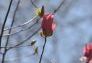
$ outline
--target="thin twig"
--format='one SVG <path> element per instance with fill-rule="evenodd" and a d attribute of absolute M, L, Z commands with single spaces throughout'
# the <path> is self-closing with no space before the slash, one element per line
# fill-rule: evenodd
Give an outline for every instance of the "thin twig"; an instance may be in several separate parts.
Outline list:
<path fill-rule="evenodd" d="M 47 38 L 45 36 L 45 40 L 42 51 L 40 58 L 39 63 L 41 63 L 43 55 L 45 49 L 46 41 L 47 43 Z"/>
<path fill-rule="evenodd" d="M 7 20 L 7 18 L 9 14 L 10 10 L 13 0 L 11 0 L 9 6 L 5 19 L 2 27 L 0 39 L 0 48 L 1 46 L 2 38 L 4 30 L 5 25 Z M 6 51 L 7 42 L 6 44 L 5 49 L 5 50 L 2 57 L 2 62 L 0 63 L 4 63 L 4 61 L 7 49 Z"/>
<path fill-rule="evenodd" d="M 37 32 L 41 29 L 40 28 L 38 29 L 31 35 L 22 41 L 18 43 L 20 44 L 15 45 L 14 47 L 10 47 L 8 50 L 12 49 L 13 48 L 17 48 L 15 47 L 19 46 L 23 44 L 31 38 L 37 33 L 39 33 Z"/>
<path fill-rule="evenodd" d="M 5 58 L 7 51 L 7 44 L 8 46 L 10 36 L 8 36 L 7 39 L 5 46 L 4 51 L 2 58 L 2 63 L 4 63 Z M 15 19 L 14 21 L 16 13 L 20 2 L 20 0 L 19 0 L 17 4 L 16 8 L 14 12 L 13 19 L 11 24 L 11 28 L 13 26 Z M 12 29 L 10 29 L 8 33 L 10 34 Z"/>
<path fill-rule="evenodd" d="M 54 10 L 53 14 L 55 14 L 60 8 L 64 3 L 66 1 L 64 0 L 63 1 L 61 0 L 61 2 L 58 7 Z"/>
<path fill-rule="evenodd" d="M 2 37 L 4 32 L 4 28 L 8 17 L 10 11 L 11 5 L 13 0 L 11 0 L 9 6 L 8 10 L 6 14 L 4 22 L 2 26 L 0 38 L 0 46 L 1 48 Z"/>
<path fill-rule="evenodd" d="M 32 0 L 30 0 L 32 4 L 35 8 L 38 8 L 37 5 L 36 6 Z"/>
<path fill-rule="evenodd" d="M 36 22 L 27 28 L 23 29 L 20 30 L 14 33 L 6 34 L 3 35 L 3 37 L 7 36 L 11 36 L 21 32 L 24 31 L 25 31 L 31 28 L 36 24 L 38 23 L 37 20 Z"/>
<path fill-rule="evenodd" d="M 15 48 L 24 47 L 31 46 L 31 44 L 27 45 L 22 45 L 14 47 L 13 46 L 7 47 L 1 47 L 2 49 L 7 48 L 7 50 L 10 48 Z"/>
<path fill-rule="evenodd" d="M 32 19 L 24 23 L 17 26 L 12 27 L 4 29 L 4 31 L 6 31 L 10 29 L 14 29 L 20 27 L 21 27 L 28 24 L 34 20 L 37 16 L 34 16 Z"/>

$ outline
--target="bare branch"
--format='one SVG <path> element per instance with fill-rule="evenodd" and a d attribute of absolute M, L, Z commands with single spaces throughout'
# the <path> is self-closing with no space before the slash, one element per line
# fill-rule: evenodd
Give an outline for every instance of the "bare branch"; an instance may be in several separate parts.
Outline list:
<path fill-rule="evenodd" d="M 37 16 L 34 16 L 32 19 L 24 23 L 17 26 L 16 26 L 9 28 L 4 29 L 4 31 L 11 29 L 15 29 L 16 28 L 21 27 L 28 24 L 34 20 Z"/>
<path fill-rule="evenodd" d="M 3 48 L 7 48 L 7 50 L 10 48 L 15 48 L 24 47 L 31 46 L 31 44 L 27 45 L 23 45 L 22 47 L 22 45 L 14 47 L 0 47 Z"/>
<path fill-rule="evenodd" d="M 23 29 L 20 30 L 14 33 L 8 34 L 4 34 L 3 37 L 7 36 L 11 36 L 19 33 L 27 30 L 31 28 L 37 24 L 38 22 L 37 20 L 36 22 L 27 28 Z"/>
<path fill-rule="evenodd" d="M 15 45 L 14 47 L 10 47 L 8 50 L 12 49 L 13 48 L 17 48 L 15 47 L 19 46 L 23 44 L 31 38 L 37 33 L 39 33 L 37 32 L 41 29 L 40 28 L 38 29 L 31 35 L 22 41 L 18 43 L 20 44 Z"/>
<path fill-rule="evenodd" d="M 64 3 L 66 1 L 64 0 L 62 1 L 61 1 L 60 5 L 54 10 L 53 14 L 55 14 L 60 8 Z"/>
<path fill-rule="evenodd" d="M 38 8 L 37 5 L 36 6 L 32 0 L 30 0 L 32 4 L 35 8 Z"/>
<path fill-rule="evenodd" d="M 2 37 L 4 32 L 4 28 L 8 17 L 10 10 L 12 3 L 13 0 L 11 0 L 9 6 L 8 10 L 6 14 L 4 22 L 2 26 L 2 28 L 0 38 L 0 46 L 1 48 Z"/>

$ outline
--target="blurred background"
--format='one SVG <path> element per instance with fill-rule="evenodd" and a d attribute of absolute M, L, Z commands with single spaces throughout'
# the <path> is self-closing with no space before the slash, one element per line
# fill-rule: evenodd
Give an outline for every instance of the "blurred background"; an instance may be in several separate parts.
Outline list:
<path fill-rule="evenodd" d="M 54 20 L 56 23 L 57 24 L 56 29 L 53 35 L 53 36 L 47 38 L 47 42 L 45 50 L 42 61 L 42 63 L 81 63 L 80 60 L 79 60 L 82 55 L 82 49 L 85 44 L 89 42 L 92 42 L 92 7 L 92 0 L 65 0 L 65 1 L 58 11 L 55 13 Z M 34 24 L 36 21 L 36 19 L 30 23 L 24 26 L 13 29 L 11 33 L 14 33 L 21 30 L 25 29 L 27 30 L 21 32 L 10 36 L 9 42 L 8 46 L 12 46 L 11 47 L 23 41 L 26 42 L 21 45 L 24 46 L 29 44 L 33 41 L 31 40 L 36 40 L 35 47 L 38 47 L 38 54 L 33 55 L 34 51 L 33 47 L 32 46 L 20 47 L 14 48 L 8 51 L 5 58 L 5 63 L 38 63 L 40 55 L 41 55 L 42 48 L 44 43 L 44 38 L 40 36 L 39 31 L 33 36 L 31 35 L 40 28 L 41 20 L 38 23 Z M 12 26 L 16 26 L 26 22 L 31 19 L 35 16 L 35 8 L 32 4 L 31 0 L 20 0 L 20 2 L 15 15 L 14 20 L 14 25 Z M 38 6 L 38 7 L 42 7 L 43 4 L 45 7 L 45 11 L 46 13 L 50 13 L 54 11 L 59 5 L 62 1 L 63 0 L 33 0 L 34 4 Z M 5 16 L 9 6 L 10 0 L 0 0 L 0 30 L 4 21 L 5 17 Z M 8 16 L 8 17 L 5 28 L 10 28 L 11 23 L 13 19 L 14 13 L 19 0 L 13 0 L 9 15 Z M 3 39 L 2 46 L 4 46 L 6 42 L 6 37 L 8 36 L 4 36 Z M 4 34 L 7 34 L 8 32 L 9 31 L 5 31 Z M 2 54 L 0 54 L 0 62 L 2 58 L 1 59 Z M 26 29 L 31 26 L 33 24 L 32 28 Z M 23 40 L 28 39 L 25 41 Z M 39 18 L 38 16 L 37 19 Z"/>

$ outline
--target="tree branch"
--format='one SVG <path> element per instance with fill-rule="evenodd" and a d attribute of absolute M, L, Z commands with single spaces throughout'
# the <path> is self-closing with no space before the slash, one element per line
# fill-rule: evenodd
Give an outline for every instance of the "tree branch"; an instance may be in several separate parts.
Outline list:
<path fill-rule="evenodd" d="M 14 46 L 9 48 L 8 50 L 13 49 L 11 48 L 16 48 L 16 47 L 21 45 L 25 43 L 25 42 L 31 38 L 37 33 L 39 33 L 37 32 L 41 29 L 40 28 L 38 29 L 31 35 L 22 41 L 18 43 L 20 44 L 18 44 Z"/>
<path fill-rule="evenodd" d="M 58 11 L 63 4 L 64 4 L 65 0 L 61 1 L 60 5 L 54 10 L 53 14 L 55 14 L 57 11 L 58 13 Z"/>
<path fill-rule="evenodd" d="M 13 46 L 9 47 L 1 47 L 2 49 L 7 48 L 7 50 L 10 48 L 15 48 L 24 47 L 31 46 L 31 44 L 27 45 L 22 45 L 14 47 Z"/>
<path fill-rule="evenodd" d="M 6 34 L 3 35 L 3 37 L 7 36 L 11 36 L 21 32 L 24 31 L 25 31 L 31 28 L 38 23 L 38 19 L 36 22 L 27 28 L 23 29 L 20 30 L 14 33 Z"/>
<path fill-rule="evenodd" d="M 35 3 L 31 0 L 30 0 L 32 4 L 35 8 L 38 8 L 38 6 L 34 4 Z"/>
<path fill-rule="evenodd" d="M 34 20 L 37 16 L 34 16 L 32 19 L 24 23 L 17 26 L 12 27 L 4 29 L 4 31 L 11 29 L 15 29 L 16 28 L 21 27 L 28 24 Z"/>
<path fill-rule="evenodd" d="M 4 28 L 8 17 L 10 10 L 12 3 L 13 0 L 11 0 L 9 6 L 8 10 L 6 14 L 4 22 L 2 26 L 0 38 L 0 46 L 1 48 L 2 37 L 4 32 Z"/>

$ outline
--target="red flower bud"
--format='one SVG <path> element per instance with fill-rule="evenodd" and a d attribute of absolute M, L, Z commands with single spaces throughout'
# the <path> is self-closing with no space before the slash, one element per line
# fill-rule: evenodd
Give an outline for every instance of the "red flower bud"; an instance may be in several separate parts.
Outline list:
<path fill-rule="evenodd" d="M 49 14 L 45 14 L 42 18 L 42 25 L 41 23 L 42 32 L 45 37 L 50 36 L 52 35 L 54 30 L 56 26 L 57 25 L 53 22 L 54 16 L 55 15 Z"/>
<path fill-rule="evenodd" d="M 92 43 L 88 43 L 90 44 L 86 44 L 83 49 L 83 53 L 86 58 L 87 58 L 87 62 L 89 63 L 89 62 L 92 58 Z"/>

